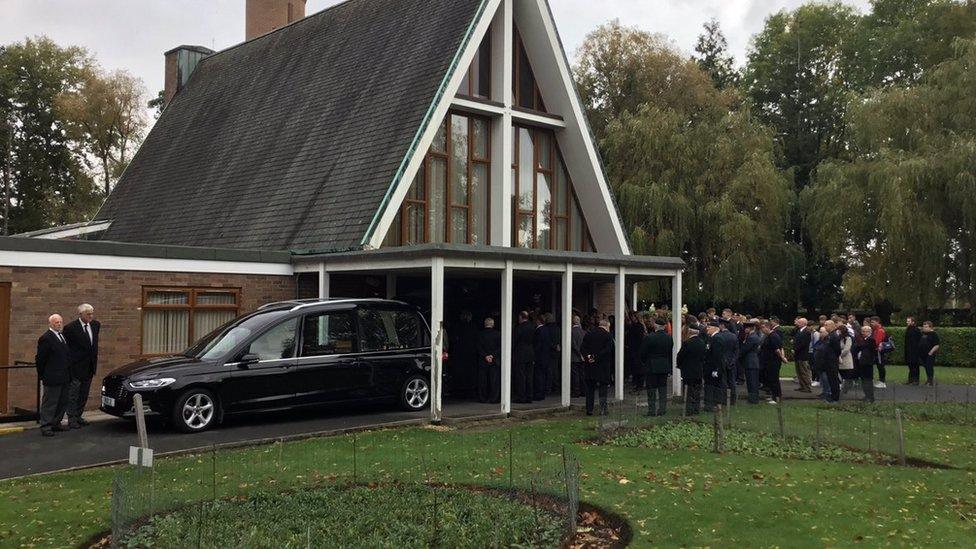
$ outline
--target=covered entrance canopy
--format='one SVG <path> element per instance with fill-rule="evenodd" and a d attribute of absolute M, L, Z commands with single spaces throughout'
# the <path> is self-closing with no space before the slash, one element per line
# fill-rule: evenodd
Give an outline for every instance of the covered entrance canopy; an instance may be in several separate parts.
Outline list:
<path fill-rule="evenodd" d="M 318 295 L 322 298 L 333 297 L 330 281 L 334 277 L 353 275 L 386 277 L 386 298 L 397 296 L 397 278 L 429 277 L 430 289 L 429 317 L 432 332 L 431 397 L 431 420 L 440 421 L 442 411 L 442 358 L 444 346 L 445 282 L 448 277 L 498 277 L 500 284 L 500 298 L 502 348 L 500 413 L 511 413 L 512 395 L 512 337 L 516 313 L 514 297 L 518 289 L 519 279 L 549 277 L 560 281 L 558 295 L 553 296 L 553 309 L 559 311 L 561 343 L 561 380 L 560 405 L 570 406 L 571 313 L 573 302 L 574 286 L 598 281 L 612 284 L 616 342 L 624 342 L 624 312 L 637 306 L 636 283 L 670 278 L 673 311 L 681 311 L 681 274 L 685 265 L 680 258 L 574 252 L 450 244 L 425 244 L 414 246 L 293 256 L 295 273 L 318 273 Z M 615 346 L 615 399 L 624 399 L 624 351 L 622 343 Z M 681 314 L 674 314 L 672 323 L 675 357 L 680 344 Z M 680 379 L 675 366 L 672 382 L 675 395 L 680 393 Z"/>

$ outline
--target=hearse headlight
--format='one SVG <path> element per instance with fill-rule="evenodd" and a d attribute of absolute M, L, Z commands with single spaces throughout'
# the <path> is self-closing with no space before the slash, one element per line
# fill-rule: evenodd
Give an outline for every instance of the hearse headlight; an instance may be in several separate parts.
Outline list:
<path fill-rule="evenodd" d="M 177 381 L 173 378 L 157 378 L 153 379 L 150 379 L 134 381 L 129 381 L 128 384 L 132 389 L 153 389 L 167 386 Z"/>

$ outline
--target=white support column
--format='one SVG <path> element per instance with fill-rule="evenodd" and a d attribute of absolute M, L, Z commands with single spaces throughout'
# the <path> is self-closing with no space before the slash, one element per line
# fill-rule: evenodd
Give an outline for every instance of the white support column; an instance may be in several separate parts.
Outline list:
<path fill-rule="evenodd" d="M 496 166 L 511 166 L 513 161 L 512 154 L 512 117 L 510 109 L 512 105 L 513 23 L 513 0 L 502 0 L 492 24 L 493 32 L 491 50 L 502 55 L 493 55 L 492 74 L 500 76 L 492 79 L 492 99 L 505 105 L 505 113 L 492 119 L 492 148 L 491 152 L 492 164 Z M 511 199 L 491 200 L 491 244 L 495 246 L 510 246 L 512 242 L 512 216 Z M 491 175 L 492 197 L 512 197 L 513 184 L 511 169 L 493 169 Z"/>
<path fill-rule="evenodd" d="M 507 414 L 511 412 L 511 399 L 513 344 L 513 313 L 513 285 L 514 275 L 513 264 L 512 260 L 507 260 L 501 279 L 501 335 L 502 345 L 501 368 L 501 413 Z"/>
<path fill-rule="evenodd" d="M 571 394 L 571 355 L 572 305 L 573 265 L 568 263 L 562 276 L 562 303 L 561 336 L 561 404 L 564 408 L 570 406 Z"/>
<path fill-rule="evenodd" d="M 615 398 L 618 400 L 624 400 L 624 343 L 625 289 L 625 268 L 620 265 L 618 273 L 615 277 L 615 298 L 614 302 L 615 318 L 615 345 L 614 349 L 615 379 Z"/>
<path fill-rule="evenodd" d="M 445 334 L 443 329 L 444 295 L 444 258 L 435 256 L 432 260 L 431 269 L 431 323 L 432 337 L 431 394 L 430 398 L 431 404 L 431 422 L 440 422 L 442 409 L 441 403 L 443 358 L 443 351 Z"/>
<path fill-rule="evenodd" d="M 392 299 L 396 296 L 397 288 L 396 290 L 397 279 L 396 275 L 392 273 L 388 273 L 386 276 L 386 299 Z"/>
<path fill-rule="evenodd" d="M 672 278 L 672 326 L 673 348 L 673 365 L 672 376 L 673 394 L 677 396 L 681 395 L 682 389 L 680 374 L 677 364 L 677 354 L 680 348 L 681 343 L 682 317 L 682 274 L 679 270 Z"/>
<path fill-rule="evenodd" d="M 319 279 L 318 283 L 319 297 L 321 299 L 326 299 L 330 297 L 330 275 L 326 270 L 325 264 L 323 261 L 319 266 Z"/>
<path fill-rule="evenodd" d="M 638 305 L 638 293 L 637 282 L 631 283 L 631 302 L 630 309 L 636 312 Z"/>

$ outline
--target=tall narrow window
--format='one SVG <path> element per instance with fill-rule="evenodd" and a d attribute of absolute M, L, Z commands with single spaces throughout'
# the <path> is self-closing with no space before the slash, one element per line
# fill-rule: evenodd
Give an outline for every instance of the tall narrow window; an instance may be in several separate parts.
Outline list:
<path fill-rule="evenodd" d="M 517 29 L 514 33 L 513 56 L 513 93 L 514 104 L 520 107 L 545 112 L 546 110 L 540 91 L 520 34 Z"/>
<path fill-rule="evenodd" d="M 556 143 L 554 134 L 547 130 L 514 126 L 513 131 L 513 245 L 518 247 L 561 250 L 584 251 L 592 250 L 587 228 L 572 188 L 572 182 Z"/>
<path fill-rule="evenodd" d="M 477 97 L 486 99 L 490 97 L 491 71 L 491 28 L 489 28 L 472 62 L 469 66 L 460 87 L 458 94 L 462 96 Z"/>
<path fill-rule="evenodd" d="M 487 244 L 490 226 L 489 212 L 490 204 L 490 122 L 486 119 L 451 112 L 440 126 L 422 166 L 408 191 L 397 217 L 398 229 L 391 229 L 383 245 L 388 246 L 400 244 L 407 245 L 429 242 L 448 242 L 466 244 Z"/>

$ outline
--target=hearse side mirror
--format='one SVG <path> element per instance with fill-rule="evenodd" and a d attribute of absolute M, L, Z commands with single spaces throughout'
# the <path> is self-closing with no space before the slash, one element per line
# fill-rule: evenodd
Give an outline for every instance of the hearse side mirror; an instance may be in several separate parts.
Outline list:
<path fill-rule="evenodd" d="M 243 368 L 247 368 L 248 366 L 259 362 L 260 358 L 257 354 L 249 353 L 245 353 L 240 356 L 238 360 L 238 367 Z"/>

